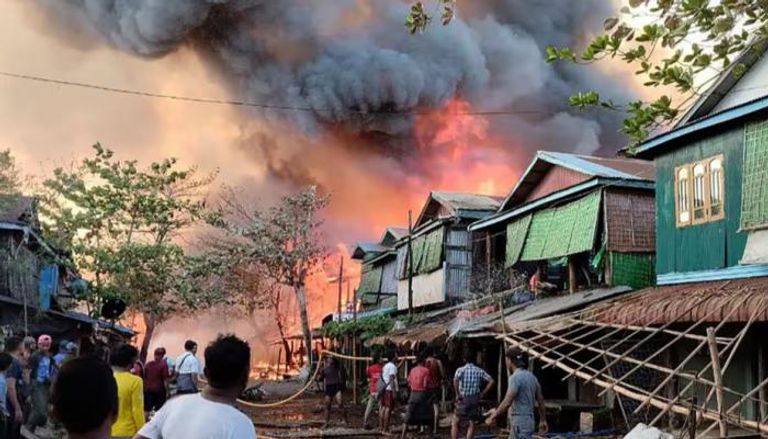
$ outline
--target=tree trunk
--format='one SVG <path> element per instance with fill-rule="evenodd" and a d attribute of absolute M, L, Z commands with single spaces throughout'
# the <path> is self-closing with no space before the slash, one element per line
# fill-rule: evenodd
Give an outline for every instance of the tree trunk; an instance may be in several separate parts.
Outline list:
<path fill-rule="evenodd" d="M 286 353 L 286 366 L 293 366 L 293 361 L 292 352 L 284 331 L 284 327 L 282 322 L 282 318 L 277 309 L 275 311 L 275 319 L 276 323 L 283 346 Z"/>
<path fill-rule="evenodd" d="M 307 309 L 307 301 L 305 287 L 303 283 L 298 285 L 294 288 L 299 308 L 300 317 L 306 352 L 308 357 L 309 366 L 311 367 L 314 361 L 312 354 L 312 338 Z"/>
<path fill-rule="evenodd" d="M 149 348 L 153 335 L 154 331 L 156 327 L 156 318 L 150 313 L 147 312 L 143 313 L 143 317 L 145 325 L 145 334 L 143 339 L 141 348 L 140 353 L 140 359 L 142 363 L 146 363 L 146 359 L 148 355 Z"/>

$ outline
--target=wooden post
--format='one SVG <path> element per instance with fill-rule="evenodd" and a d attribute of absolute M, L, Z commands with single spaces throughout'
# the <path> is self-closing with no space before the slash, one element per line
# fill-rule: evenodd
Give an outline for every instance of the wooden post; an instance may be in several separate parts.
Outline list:
<path fill-rule="evenodd" d="M 758 343 L 758 382 L 763 382 L 766 378 L 766 364 L 765 349 L 762 343 Z M 759 401 L 759 407 L 760 419 L 765 419 L 768 415 L 768 407 L 765 402 L 766 400 L 766 393 L 767 393 L 765 388 L 761 388 L 758 397 Z"/>
<path fill-rule="evenodd" d="M 706 331 L 707 335 L 712 366 L 716 392 L 717 407 L 719 415 L 718 426 L 719 424 L 720 437 L 723 438 L 727 436 L 727 424 L 725 418 L 724 395 L 722 377 L 717 343 L 715 339 L 714 329 L 712 327 L 708 327 Z"/>
<path fill-rule="evenodd" d="M 342 292 L 343 270 L 343 262 L 344 260 L 342 255 L 340 258 L 340 265 L 338 283 L 339 283 L 338 288 L 338 302 L 337 304 L 338 320 L 341 321 L 342 311 Z"/>
<path fill-rule="evenodd" d="M 576 292 L 576 267 L 575 256 L 571 255 L 572 256 L 568 256 L 568 275 L 569 293 L 572 294 Z"/>
<path fill-rule="evenodd" d="M 503 370 L 505 366 L 504 358 L 505 356 L 504 343 L 500 343 L 497 380 L 497 404 L 501 402 L 502 398 L 502 386 Z"/>
<path fill-rule="evenodd" d="M 486 250 L 485 258 L 486 260 L 486 293 L 492 293 L 491 268 L 491 258 L 492 254 L 491 249 L 491 236 L 490 232 L 486 232 L 485 244 Z"/>
<path fill-rule="evenodd" d="M 413 276 L 412 249 L 412 235 L 413 231 L 412 218 L 412 212 L 413 211 L 409 210 L 408 215 L 408 229 L 407 252 L 407 256 L 406 260 L 408 269 L 408 314 L 411 318 L 413 314 L 413 290 L 412 286 Z"/>
<path fill-rule="evenodd" d="M 689 439 L 695 439 L 696 435 L 697 419 L 696 410 L 697 398 L 694 396 L 691 401 L 690 412 L 688 418 L 688 424 L 689 432 L 688 430 Z"/>
<path fill-rule="evenodd" d="M 357 384 L 358 380 L 357 377 L 358 363 L 355 361 L 352 362 L 353 380 L 353 399 L 355 405 L 358 401 L 357 390 Z M 357 291 L 355 291 L 353 298 L 353 321 L 356 322 L 357 320 Z M 352 338 L 352 350 L 353 348 L 352 354 L 355 358 L 357 355 L 357 335 L 353 333 Z"/>

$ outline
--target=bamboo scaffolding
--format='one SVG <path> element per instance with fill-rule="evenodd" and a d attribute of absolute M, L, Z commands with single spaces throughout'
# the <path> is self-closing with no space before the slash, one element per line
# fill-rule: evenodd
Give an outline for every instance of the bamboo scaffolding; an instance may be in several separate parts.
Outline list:
<path fill-rule="evenodd" d="M 622 358 L 616 359 L 604 366 L 602 370 L 599 371 L 598 375 L 604 373 L 624 358 L 636 350 L 657 335 L 658 331 L 666 329 L 670 326 L 678 322 L 679 319 L 714 294 L 712 291 L 709 295 L 702 297 L 694 304 L 687 308 L 685 312 L 678 313 L 674 319 L 671 319 L 658 328 L 657 329 L 656 333 L 651 333 L 635 344 L 621 355 Z M 634 334 L 631 334 L 613 345 L 607 350 L 610 350 L 622 345 L 622 344 L 631 339 Z M 659 314 L 652 322 L 662 318 Z M 635 331 L 636 334 L 643 331 Z"/>
<path fill-rule="evenodd" d="M 740 332 L 737 337 L 730 342 L 723 351 L 723 353 L 730 350 L 728 359 L 724 368 L 726 370 L 734 356 L 743 337 L 759 313 L 763 310 L 759 305 L 753 311 L 746 325 Z M 697 352 L 703 348 L 706 342 L 701 342 L 688 357 L 681 362 L 675 370 L 678 371 L 690 361 L 694 357 Z M 661 390 L 669 381 L 673 376 L 669 376 L 651 392 L 651 395 L 655 394 Z M 691 388 L 695 382 L 691 380 L 683 390 L 679 392 L 675 400 L 679 400 L 680 396 L 685 394 Z M 697 377 L 706 373 L 712 366 L 711 362 L 706 367 L 697 373 Z M 710 391 L 703 405 L 706 407 L 711 399 L 713 388 Z M 652 420 L 651 425 L 667 412 L 663 410 L 660 414 Z M 717 328 L 719 329 L 727 320 L 727 318 L 721 321 Z M 639 410 L 648 403 L 644 402 L 636 409 Z M 731 313 L 738 307 L 734 307 L 727 317 L 730 317 Z M 760 304 L 764 304 L 762 298 Z"/>
<path fill-rule="evenodd" d="M 696 302 L 692 304 L 683 312 L 679 313 L 675 319 L 658 328 L 657 331 L 666 329 L 678 320 L 683 315 L 700 305 L 705 299 L 707 299 L 715 293 L 713 291 L 709 294 L 702 297 Z M 631 324 L 627 324 L 619 328 L 615 329 L 597 340 L 593 341 L 591 345 L 608 338 L 614 335 L 627 330 L 626 327 L 631 326 Z M 637 334 L 641 332 L 636 330 L 631 334 L 609 347 L 608 350 L 614 349 L 627 341 Z M 620 360 L 615 360 L 614 362 L 607 365 L 600 373 L 603 373 Z M 652 333 L 639 343 L 641 344 L 653 337 L 656 334 Z M 651 320 L 650 325 L 661 319 L 660 315 Z M 594 358 L 583 364 L 585 366 L 591 363 L 596 359 Z M 636 347 L 624 353 L 625 356 L 633 351 Z M 569 354 L 573 355 L 581 350 L 580 348 Z M 633 322 L 636 322 L 641 318 L 638 316 Z M 573 374 L 569 372 L 568 376 L 573 376 Z M 582 367 L 576 369 L 578 370 Z"/>
<path fill-rule="evenodd" d="M 633 325 L 627 326 L 618 324 L 595 322 L 587 320 L 583 320 L 571 319 L 575 324 L 579 324 L 587 326 L 594 326 L 604 328 L 621 328 L 626 327 L 630 330 L 651 332 L 655 332 L 653 327 L 632 326 Z M 729 337 L 716 337 L 717 343 L 725 345 L 733 339 Z M 693 334 L 687 334 L 686 337 L 698 341 L 706 340 L 705 336 Z M 659 332 L 671 335 L 678 335 L 682 332 L 673 330 L 666 329 Z"/>
<path fill-rule="evenodd" d="M 620 395 L 642 402 L 647 396 L 647 391 L 642 390 L 638 391 L 631 389 L 629 383 L 612 383 L 599 375 L 586 372 L 582 369 L 578 370 L 559 361 L 539 354 L 535 349 L 528 346 L 524 341 L 520 341 L 507 337 L 508 342 L 545 363 L 557 362 L 556 366 L 562 370 L 583 380 L 587 381 L 604 388 L 612 385 L 613 391 Z M 768 425 L 759 422 L 726 416 L 758 390 L 760 389 L 756 388 L 744 396 L 725 413 L 726 417 L 721 412 L 715 412 L 704 407 L 699 410 L 701 417 L 718 423 L 722 420 L 749 429 L 753 429 L 763 433 L 768 433 Z M 669 411 L 682 415 L 689 415 L 691 410 L 689 407 L 664 401 L 662 397 L 652 396 L 649 405 L 661 409 L 669 407 Z M 766 383 L 761 383 L 760 387 Z"/>
<path fill-rule="evenodd" d="M 703 385 L 715 386 L 715 382 L 699 377 L 696 375 L 680 371 L 684 364 L 682 364 L 675 370 L 648 361 L 657 353 L 645 360 L 639 360 L 632 357 L 623 358 L 622 355 L 602 349 L 589 346 L 588 350 L 592 352 L 613 358 L 621 358 L 622 360 L 636 365 L 632 372 L 636 371 L 640 367 L 646 367 L 669 375 L 668 380 L 675 376 L 685 378 Z M 619 378 L 615 378 L 617 383 L 623 382 L 632 373 L 628 373 Z M 735 390 L 725 387 L 724 388 L 727 392 L 734 395 L 740 396 L 742 395 Z M 571 343 L 566 340 L 566 344 L 570 344 L 577 347 L 582 346 L 580 343 Z M 610 388 L 605 388 L 597 395 L 601 395 L 610 390 Z M 550 334 L 549 336 L 554 339 L 560 339 L 560 337 L 555 335 Z M 633 413 L 637 414 L 644 405 L 641 405 Z M 691 359 L 700 348 L 690 355 Z M 529 331 L 540 334 L 542 333 L 536 330 Z M 572 375 L 568 375 L 564 380 Z"/>
<path fill-rule="evenodd" d="M 696 349 L 693 350 L 661 384 L 659 384 L 649 397 L 655 394 L 659 391 L 676 375 L 691 379 L 680 372 L 687 363 L 705 346 L 710 342 L 714 342 L 714 337 L 711 341 L 708 339 L 700 342 Z M 732 307 L 726 316 L 717 326 L 716 330 L 720 329 L 746 300 L 749 296 L 745 296 L 737 306 Z M 721 310 L 713 308 L 704 318 L 693 323 L 683 333 L 688 333 L 703 323 L 707 319 Z M 681 336 L 676 336 L 673 340 L 669 342 L 645 360 L 647 362 L 654 358 L 660 353 L 668 349 L 680 340 Z M 633 373 L 637 371 L 640 366 L 636 366 L 618 379 L 622 381 Z M 643 403 L 633 412 L 637 414 L 639 410 L 647 404 Z M 716 383 L 708 382 L 704 384 L 713 385 Z"/>

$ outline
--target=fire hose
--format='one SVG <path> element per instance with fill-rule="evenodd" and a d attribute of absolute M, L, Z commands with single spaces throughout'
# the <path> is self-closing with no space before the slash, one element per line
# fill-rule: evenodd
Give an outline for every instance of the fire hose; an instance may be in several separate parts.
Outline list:
<path fill-rule="evenodd" d="M 277 407 L 292 401 L 300 396 L 310 388 L 314 383 L 321 369 L 322 368 L 318 366 L 311 377 L 304 386 L 294 394 L 287 398 L 282 400 L 270 403 L 255 403 L 247 401 L 241 399 L 237 399 L 237 402 L 245 406 L 253 408 L 268 408 Z M 345 355 L 327 350 L 321 351 L 318 360 L 319 364 L 324 355 L 326 355 L 342 359 L 354 361 L 372 361 L 372 358 L 368 357 L 358 357 Z M 401 363 L 406 360 L 414 359 L 416 357 L 401 357 Z M 205 383 L 205 379 L 200 381 Z"/>

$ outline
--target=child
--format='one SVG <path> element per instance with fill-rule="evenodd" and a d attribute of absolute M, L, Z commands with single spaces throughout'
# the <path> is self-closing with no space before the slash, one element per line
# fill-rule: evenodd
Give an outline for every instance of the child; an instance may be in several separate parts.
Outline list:
<path fill-rule="evenodd" d="M 3 352 L 0 355 L 0 438 L 5 438 L 8 430 L 8 424 L 10 421 L 10 413 L 7 406 L 7 395 L 6 372 L 11 365 L 13 358 L 9 353 Z"/>

